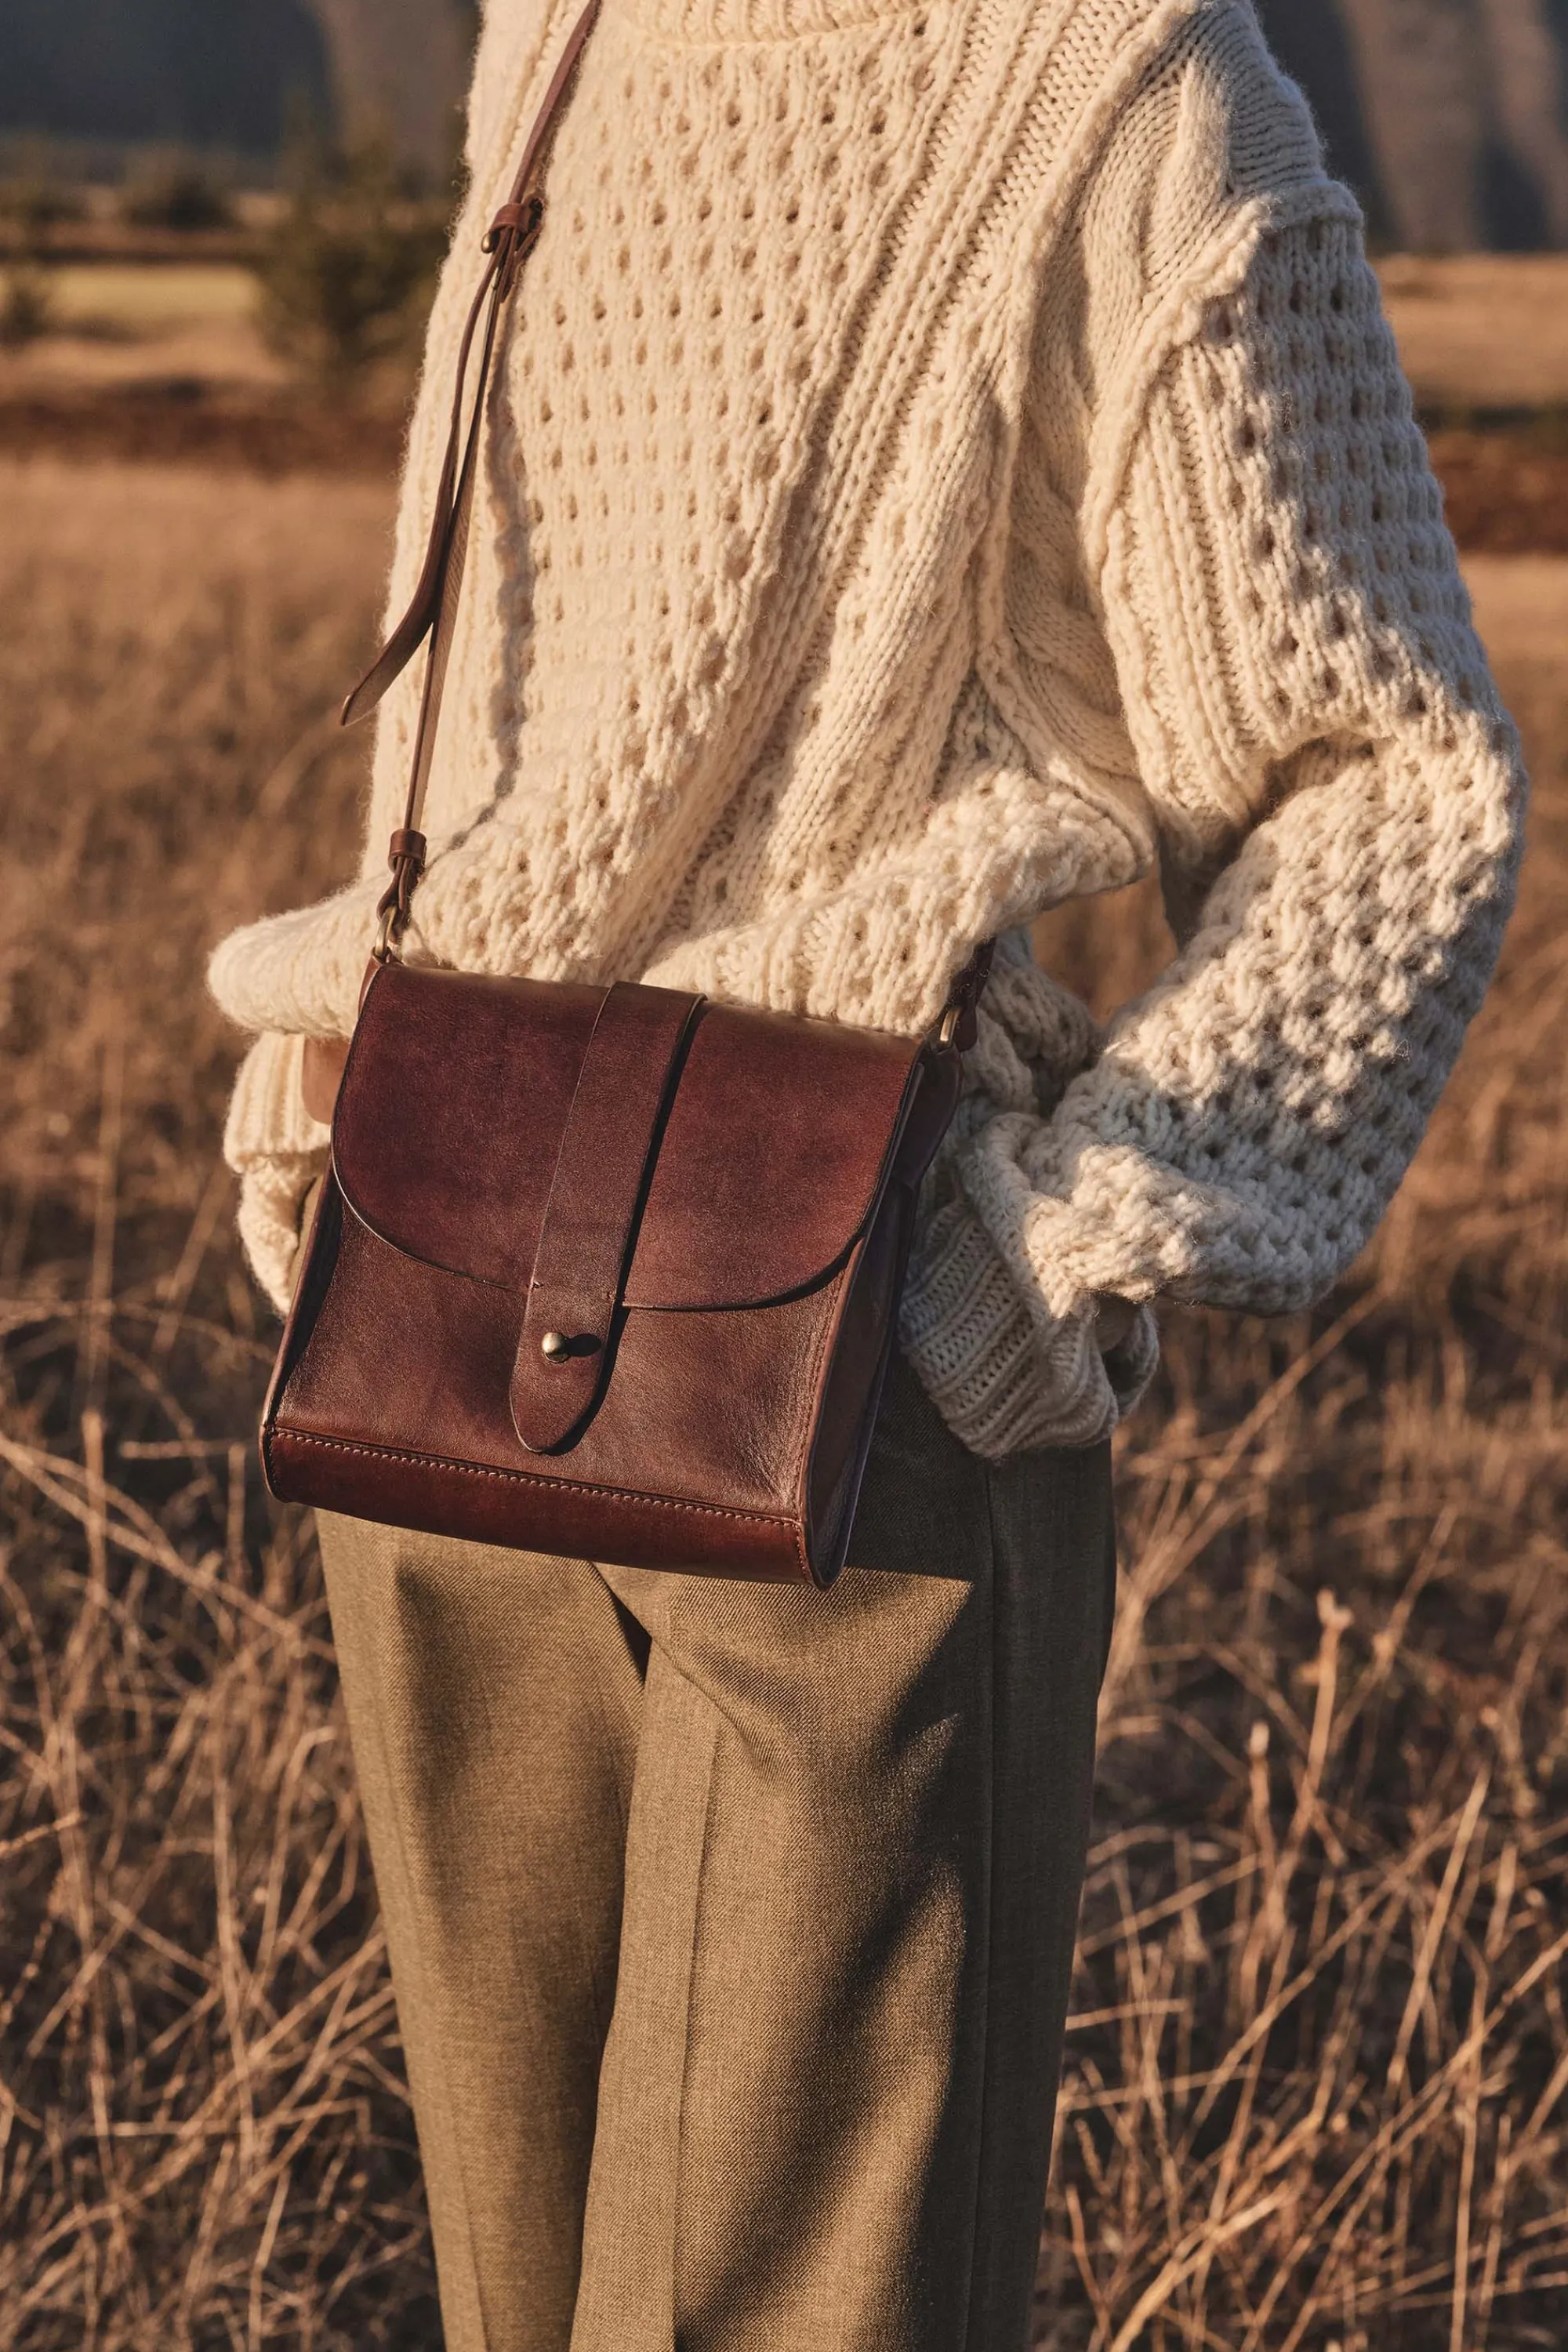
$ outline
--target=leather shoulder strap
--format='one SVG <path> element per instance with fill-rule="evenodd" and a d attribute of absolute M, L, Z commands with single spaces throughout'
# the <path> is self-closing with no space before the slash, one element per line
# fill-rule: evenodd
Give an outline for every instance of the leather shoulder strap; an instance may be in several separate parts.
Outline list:
<path fill-rule="evenodd" d="M 382 901 L 377 954 L 384 956 L 406 926 L 412 893 L 423 870 L 426 845 L 419 828 L 458 604 L 472 513 L 480 430 L 501 315 L 541 228 L 546 205 L 541 178 L 551 138 L 601 2 L 590 0 L 573 26 L 528 136 L 509 199 L 497 212 L 481 243 L 488 262 L 464 325 L 447 437 L 426 556 L 411 603 L 363 677 L 344 701 L 342 723 L 350 724 L 372 711 L 427 637 L 431 642 L 402 824 L 392 841 L 393 881 Z M 479 347 L 477 369 L 472 366 L 476 340 Z"/>

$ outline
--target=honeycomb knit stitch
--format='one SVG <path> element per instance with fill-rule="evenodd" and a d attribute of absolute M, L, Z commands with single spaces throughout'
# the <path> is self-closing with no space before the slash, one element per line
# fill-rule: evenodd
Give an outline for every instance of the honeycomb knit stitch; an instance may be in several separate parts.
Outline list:
<path fill-rule="evenodd" d="M 549 215 L 509 326 L 426 826 L 433 845 L 410 951 L 465 969 L 585 981 L 636 977 L 749 1003 L 918 1033 L 978 939 L 1002 940 L 960 1117 L 930 1183 L 902 1316 L 902 1343 L 948 1423 L 983 1455 L 1102 1437 L 1148 1381 L 1160 1296 L 1263 1311 L 1296 1308 L 1329 1286 L 1365 1242 L 1411 1158 L 1492 968 L 1513 887 L 1522 790 L 1515 736 L 1494 694 L 1349 195 L 1327 176 L 1303 101 L 1270 60 L 1246 0 L 606 0 L 549 162 Z M 234 934 L 211 965 L 218 1001 L 260 1036 L 240 1071 L 227 1131 L 252 1263 L 281 1298 L 326 1138 L 299 1103 L 300 1037 L 350 1030 L 409 751 L 418 665 L 383 709 L 362 878 L 331 899 Z M 472 190 L 436 304 L 404 488 L 389 607 L 406 601 L 427 527 L 458 328 L 477 259 L 572 12 L 489 0 L 469 116 Z M 1167 971 L 1103 1031 L 1032 962 L 1026 927 L 1054 903 L 1126 884 L 1158 866 L 1180 949 Z M 1106 1297 L 1137 1304 L 1130 1335 L 1102 1351 L 1095 1317 Z"/>

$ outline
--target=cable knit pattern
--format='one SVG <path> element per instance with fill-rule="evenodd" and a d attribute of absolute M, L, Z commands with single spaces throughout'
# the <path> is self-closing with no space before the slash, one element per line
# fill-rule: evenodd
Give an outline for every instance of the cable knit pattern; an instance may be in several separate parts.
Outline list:
<path fill-rule="evenodd" d="M 1349 196 L 1324 175 L 1310 122 L 1237 0 L 606 0 L 549 168 L 550 214 L 516 309 L 492 407 L 481 507 L 426 822 L 434 845 L 412 952 L 467 968 L 579 980 L 634 976 L 912 1034 L 930 1022 L 977 938 L 1005 935 L 960 1117 L 931 1183 L 903 1315 L 903 1342 L 946 1420 L 982 1454 L 1098 1438 L 1136 1401 L 1155 1358 L 1150 1317 L 1102 1350 L 1098 1302 L 1177 1297 L 1277 1310 L 1315 1297 L 1362 1246 L 1408 1161 L 1489 972 L 1510 896 L 1521 798 L 1515 738 L 1495 700 Z M 343 1034 L 352 1024 L 385 841 L 402 797 L 417 676 L 384 709 L 363 879 L 334 900 L 237 933 L 213 960 L 215 992 L 264 1038 L 245 1067 L 228 1129 L 254 1260 L 276 1296 L 322 1136 L 302 1134 L 279 1033 Z M 479 229 L 503 188 L 568 18 L 490 0 L 469 123 L 474 189 L 437 300 L 411 443 L 390 604 L 406 598 L 429 512 L 450 369 Z M 1063 898 L 1121 886 L 1159 863 L 1183 948 L 1168 973 L 1105 1034 L 1032 964 L 1023 927 Z"/>

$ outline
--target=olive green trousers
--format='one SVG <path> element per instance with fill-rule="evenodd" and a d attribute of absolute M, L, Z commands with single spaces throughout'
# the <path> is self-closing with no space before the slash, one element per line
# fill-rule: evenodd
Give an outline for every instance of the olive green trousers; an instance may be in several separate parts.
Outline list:
<path fill-rule="evenodd" d="M 989 1467 L 952 1440 L 900 1361 L 882 1412 L 847 1569 L 830 1593 L 561 1561 L 321 1517 L 333 1631 L 382 1905 L 428 2193 L 447 2352 L 1019 2352 L 1026 2346 L 1091 1793 L 1096 1701 L 1110 1632 L 1115 1577 L 1108 1450 L 1035 1454 Z"/>

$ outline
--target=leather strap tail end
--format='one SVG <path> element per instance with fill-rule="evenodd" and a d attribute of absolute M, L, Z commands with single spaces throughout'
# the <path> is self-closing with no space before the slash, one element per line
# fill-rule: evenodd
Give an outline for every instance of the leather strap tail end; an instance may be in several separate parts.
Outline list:
<path fill-rule="evenodd" d="M 965 967 L 954 978 L 938 1032 L 938 1045 L 965 1054 L 972 1051 L 977 1040 L 977 1009 L 987 984 L 994 955 L 994 942 L 987 940 L 977 946 Z"/>

